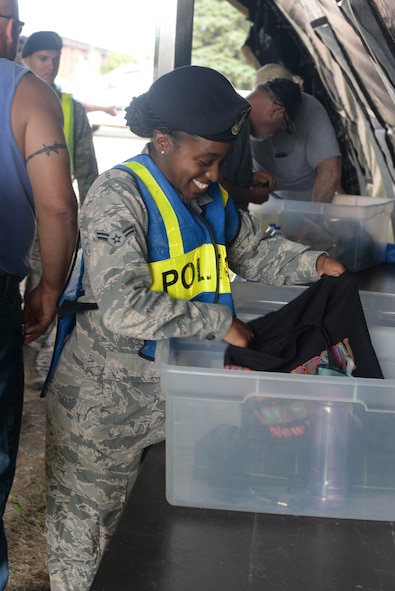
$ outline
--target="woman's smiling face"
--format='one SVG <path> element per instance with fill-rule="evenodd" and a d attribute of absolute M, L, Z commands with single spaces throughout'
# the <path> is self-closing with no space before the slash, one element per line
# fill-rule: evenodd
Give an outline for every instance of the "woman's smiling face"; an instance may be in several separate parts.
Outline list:
<path fill-rule="evenodd" d="M 155 159 L 156 163 L 175 190 L 189 199 L 193 199 L 206 192 L 210 183 L 219 181 L 220 175 L 220 165 L 233 148 L 233 142 L 217 142 L 196 136 L 192 136 L 184 133 L 179 133 L 176 137 L 160 134 L 153 140 L 158 152 Z"/>

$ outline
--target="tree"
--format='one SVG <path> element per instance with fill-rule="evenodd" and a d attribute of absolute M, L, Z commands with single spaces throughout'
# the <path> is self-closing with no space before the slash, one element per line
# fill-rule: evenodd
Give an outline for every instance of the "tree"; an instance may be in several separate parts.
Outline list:
<path fill-rule="evenodd" d="M 250 90 L 253 84 L 255 70 L 248 62 L 241 49 L 247 37 L 251 25 L 239 10 L 234 7 L 226 0 L 195 0 L 194 8 L 193 42 L 192 47 L 192 64 L 211 67 L 217 70 L 227 77 L 236 88 Z"/>
<path fill-rule="evenodd" d="M 118 52 L 110 51 L 107 56 L 105 64 L 103 67 L 103 74 L 107 73 L 113 70 L 119 66 L 125 64 L 132 62 L 138 63 L 138 60 L 135 59 L 130 55 L 126 53 L 122 53 Z"/>

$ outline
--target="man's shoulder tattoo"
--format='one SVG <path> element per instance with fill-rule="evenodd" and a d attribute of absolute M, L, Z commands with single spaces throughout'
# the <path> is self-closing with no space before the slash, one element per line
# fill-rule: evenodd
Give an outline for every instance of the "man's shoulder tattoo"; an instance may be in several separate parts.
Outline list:
<path fill-rule="evenodd" d="M 53 153 L 59 154 L 60 149 L 67 149 L 67 145 L 63 143 L 58 143 L 56 140 L 52 145 L 48 146 L 44 144 L 42 149 L 37 150 L 37 151 L 30 155 L 25 159 L 25 164 L 30 160 L 36 156 L 42 153 L 46 153 L 48 157 L 49 156 Z"/>

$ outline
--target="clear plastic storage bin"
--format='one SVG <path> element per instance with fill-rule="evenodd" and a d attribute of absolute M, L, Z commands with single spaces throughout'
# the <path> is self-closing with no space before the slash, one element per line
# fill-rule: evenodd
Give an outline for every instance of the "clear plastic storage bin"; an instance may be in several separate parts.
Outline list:
<path fill-rule="evenodd" d="M 355 272 L 384 262 L 390 227 L 390 219 L 394 204 L 393 199 L 385 199 L 362 196 L 342 195 L 336 195 L 332 203 L 318 203 L 307 201 L 272 199 L 261 205 L 250 204 L 250 210 L 260 221 L 264 230 L 271 222 L 280 225 L 284 236 L 289 239 L 309 245 L 313 250 L 326 250 L 332 257 L 337 259 L 347 266 L 350 270 Z"/>
<path fill-rule="evenodd" d="M 384 374 L 385 380 L 373 379 L 314 376 L 223 369 L 224 342 L 209 343 L 194 339 L 171 339 L 160 344 L 158 350 L 162 388 L 166 396 L 167 413 L 166 454 L 166 492 L 169 503 L 183 506 L 284 514 L 395 521 L 395 296 L 362 291 L 361 297 L 373 343 Z M 236 306 L 240 317 L 247 320 L 275 309 L 299 294 L 303 288 L 293 287 L 277 288 L 241 282 L 233 285 Z M 278 412 L 291 408 L 307 421 L 306 433 L 299 436 L 275 436 L 254 419 L 268 406 Z M 336 465 L 333 454 L 340 460 Z"/>

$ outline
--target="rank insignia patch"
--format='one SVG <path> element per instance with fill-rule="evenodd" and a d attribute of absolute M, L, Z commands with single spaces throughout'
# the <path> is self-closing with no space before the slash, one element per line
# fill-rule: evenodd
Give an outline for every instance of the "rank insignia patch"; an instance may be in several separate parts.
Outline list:
<path fill-rule="evenodd" d="M 98 240 L 104 240 L 108 242 L 113 246 L 117 247 L 122 245 L 128 236 L 129 236 L 135 232 L 135 228 L 133 224 L 127 228 L 123 230 L 114 230 L 110 233 L 106 232 L 98 231 L 96 233 Z"/>

